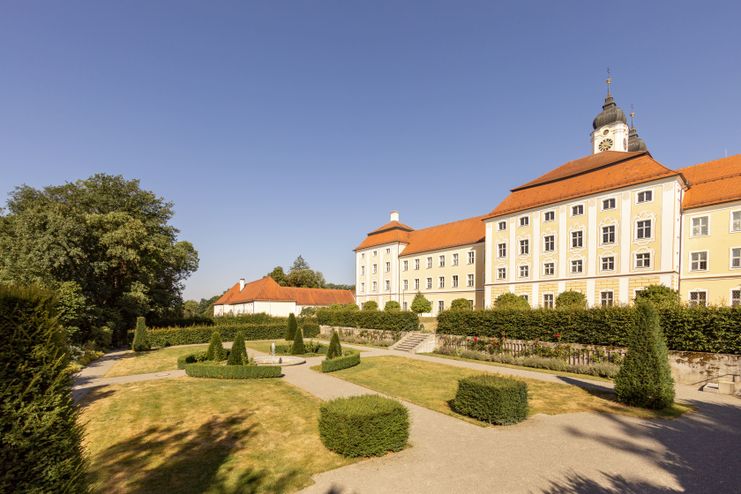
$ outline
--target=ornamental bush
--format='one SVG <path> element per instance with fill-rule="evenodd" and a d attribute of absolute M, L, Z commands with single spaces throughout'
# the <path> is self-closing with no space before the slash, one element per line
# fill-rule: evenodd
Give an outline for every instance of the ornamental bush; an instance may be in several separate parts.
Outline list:
<path fill-rule="evenodd" d="M 207 352 L 196 352 L 196 353 L 184 355 L 178 357 L 177 364 L 178 369 L 184 369 L 187 364 L 202 362 L 209 360 L 207 356 Z M 225 350 L 225 354 L 229 353 Z"/>
<path fill-rule="evenodd" d="M 409 434 L 409 421 L 407 409 L 398 401 L 375 395 L 365 395 L 346 398 L 340 398 L 322 404 L 320 409 L 319 428 L 321 440 L 327 448 L 344 456 L 353 457 L 381 456 L 390 451 L 401 451 L 406 445 Z"/>
<path fill-rule="evenodd" d="M 249 358 L 247 354 L 244 341 L 244 337 L 242 332 L 238 332 L 233 342 L 227 361 L 227 365 L 247 365 L 249 362 Z"/>
<path fill-rule="evenodd" d="M 668 350 L 659 323 L 659 316 L 654 306 L 649 302 L 641 300 L 636 305 L 638 320 L 629 341 L 628 350 L 623 364 L 615 379 L 615 391 L 619 400 L 629 405 L 653 409 L 662 409 L 672 405 L 674 398 L 674 385 L 668 360 Z"/>
<path fill-rule="evenodd" d="M 387 301 L 384 307 L 384 311 L 389 312 L 400 311 L 401 309 L 399 302 L 391 300 Z"/>
<path fill-rule="evenodd" d="M 568 290 L 560 293 L 556 298 L 555 303 L 555 307 L 561 309 L 586 309 L 587 301 L 583 293 L 572 290 Z"/>
<path fill-rule="evenodd" d="M 145 318 L 142 316 L 137 317 L 132 348 L 136 352 L 147 351 L 151 349 L 151 346 L 148 338 Z"/>
<path fill-rule="evenodd" d="M 502 425 L 514 424 L 527 418 L 528 409 L 527 392 L 527 384 L 521 381 L 487 374 L 460 379 L 455 399 L 452 403 L 452 407 L 456 412 L 485 422 Z"/>
<path fill-rule="evenodd" d="M 291 349 L 291 355 L 301 355 L 307 352 L 303 340 L 302 330 L 298 329 L 295 334 L 295 335 Z"/>
<path fill-rule="evenodd" d="M 237 365 L 220 365 L 212 363 L 194 363 L 183 366 L 187 376 L 194 377 L 228 379 L 245 379 L 268 378 L 277 378 L 282 376 L 282 370 L 280 366 Z"/>
<path fill-rule="evenodd" d="M 418 291 L 412 302 L 411 307 L 412 312 L 417 313 L 415 314 L 430 313 L 432 310 L 432 303 Z"/>
<path fill-rule="evenodd" d="M 472 310 L 472 307 L 468 300 L 464 298 L 459 298 L 452 301 L 450 306 L 450 310 L 456 311 L 465 310 Z"/>
<path fill-rule="evenodd" d="M 338 333 L 333 330 L 326 356 L 327 359 L 331 359 L 337 357 L 342 356 L 342 350 L 340 342 Z"/>
<path fill-rule="evenodd" d="M 362 310 L 365 311 L 374 311 L 378 310 L 378 306 L 377 302 L 370 300 L 372 301 L 367 301 L 362 304 Z"/>
<path fill-rule="evenodd" d="M 296 320 L 295 315 L 291 313 L 288 318 L 285 339 L 288 341 L 293 341 L 297 330 L 297 324 Z"/>
<path fill-rule="evenodd" d="M 218 330 L 213 331 L 207 352 L 206 351 L 207 360 L 216 361 L 223 361 L 226 357 L 226 353 Z"/>
<path fill-rule="evenodd" d="M 278 323 L 274 323 L 221 324 L 214 326 L 195 326 L 184 328 L 175 327 L 167 328 L 156 328 L 148 331 L 149 341 L 153 347 L 163 347 L 179 345 L 209 343 L 212 333 L 218 329 L 223 340 L 228 341 L 235 339 L 236 333 L 242 330 L 245 340 L 279 339 L 284 338 L 286 331 L 286 321 Z M 302 323 L 303 332 L 306 337 L 313 337 L 319 335 L 319 325 L 314 322 L 307 322 Z"/>
<path fill-rule="evenodd" d="M 77 420 L 78 410 L 71 397 L 71 381 L 67 369 L 70 361 L 64 329 L 58 324 L 56 313 L 57 303 L 53 294 L 37 288 L 0 286 L 0 400 L 0 492 L 47 493 L 57 492 L 88 493 L 85 475 L 85 463 L 81 446 L 82 430 Z"/>
<path fill-rule="evenodd" d="M 680 305 L 680 296 L 678 290 L 674 290 L 664 285 L 650 285 L 636 292 L 635 301 L 643 300 L 651 302 L 657 307 L 675 307 Z"/>
<path fill-rule="evenodd" d="M 414 312 L 404 311 L 393 312 L 378 311 L 339 310 L 321 309 L 317 311 L 317 319 L 320 325 L 369 329 L 377 329 L 397 332 L 406 331 L 416 331 L 419 326 L 419 318 Z M 308 336 L 305 331 L 305 336 Z"/>
<path fill-rule="evenodd" d="M 344 356 L 336 357 L 332 359 L 326 359 L 322 361 L 321 368 L 322 372 L 328 373 L 358 365 L 360 362 L 360 353 L 353 353 Z"/>
<path fill-rule="evenodd" d="M 510 292 L 502 293 L 495 299 L 494 303 L 495 309 L 506 310 L 528 310 L 531 308 L 527 300 L 523 297 Z"/>

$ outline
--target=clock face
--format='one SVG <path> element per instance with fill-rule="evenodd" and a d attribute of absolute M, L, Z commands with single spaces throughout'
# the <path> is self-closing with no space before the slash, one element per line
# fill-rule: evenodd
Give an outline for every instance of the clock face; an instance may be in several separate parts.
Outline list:
<path fill-rule="evenodd" d="M 613 145 L 613 140 L 608 138 L 601 141 L 598 146 L 600 151 L 605 151 L 611 149 Z"/>

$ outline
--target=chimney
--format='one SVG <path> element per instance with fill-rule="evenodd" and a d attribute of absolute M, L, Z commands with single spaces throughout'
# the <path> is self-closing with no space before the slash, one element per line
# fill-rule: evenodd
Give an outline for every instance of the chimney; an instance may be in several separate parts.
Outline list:
<path fill-rule="evenodd" d="M 242 291 L 245 285 L 245 280 L 244 278 L 240 278 L 239 282 L 240 288 L 240 292 Z"/>
<path fill-rule="evenodd" d="M 395 210 L 394 210 L 390 212 L 390 221 L 392 222 L 394 221 L 399 222 L 399 217 L 400 219 L 399 212 Z"/>

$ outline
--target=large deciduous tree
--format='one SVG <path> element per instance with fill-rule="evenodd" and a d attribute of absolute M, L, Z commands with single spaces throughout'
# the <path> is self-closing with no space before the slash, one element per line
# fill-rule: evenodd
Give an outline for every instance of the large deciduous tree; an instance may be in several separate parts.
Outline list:
<path fill-rule="evenodd" d="M 173 204 L 149 191 L 141 189 L 138 180 L 127 180 L 121 176 L 97 174 L 87 179 L 39 190 L 28 186 L 20 186 L 11 193 L 5 210 L 0 215 L 0 282 L 43 285 L 58 291 L 61 318 L 74 342 L 83 342 L 95 337 L 97 329 L 105 326 L 113 328 L 116 343 L 124 343 L 127 330 L 132 327 L 136 316 L 145 315 L 153 320 L 174 315 L 181 309 L 183 281 L 198 267 L 198 256 L 191 243 L 177 240 L 178 230 L 169 224 L 173 214 Z"/>

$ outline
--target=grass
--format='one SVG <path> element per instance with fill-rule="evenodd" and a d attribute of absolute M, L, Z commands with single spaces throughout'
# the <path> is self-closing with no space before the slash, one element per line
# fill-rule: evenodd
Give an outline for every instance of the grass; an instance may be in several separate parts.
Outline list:
<path fill-rule="evenodd" d="M 324 448 L 318 434 L 319 400 L 279 380 L 241 381 L 201 380 L 182 378 L 111 386 L 95 391 L 82 402 L 81 422 L 85 428 L 84 447 L 90 459 L 89 473 L 94 493 L 202 493 L 219 494 L 292 492 L 310 484 L 313 474 L 342 466 L 352 462 Z"/>
<path fill-rule="evenodd" d="M 194 353 L 207 350 L 208 345 L 194 345 L 192 346 L 184 346 L 164 348 L 147 352 L 131 353 L 115 363 L 105 375 L 105 377 L 112 377 L 176 370 L 178 357 L 191 353 Z"/>
<path fill-rule="evenodd" d="M 366 357 L 358 366 L 334 372 L 334 376 L 388 395 L 396 397 L 439 412 L 462 418 L 450 409 L 448 402 L 456 396 L 458 379 L 482 373 L 478 371 L 454 367 L 447 365 L 403 358 L 404 357 Z M 541 413 L 550 415 L 581 412 L 616 413 L 644 418 L 675 417 L 689 410 L 686 406 L 675 404 L 670 410 L 654 411 L 627 406 L 615 401 L 612 392 L 598 393 L 594 391 L 588 391 L 574 385 L 547 382 L 533 379 L 517 378 L 528 384 L 529 415 Z"/>

